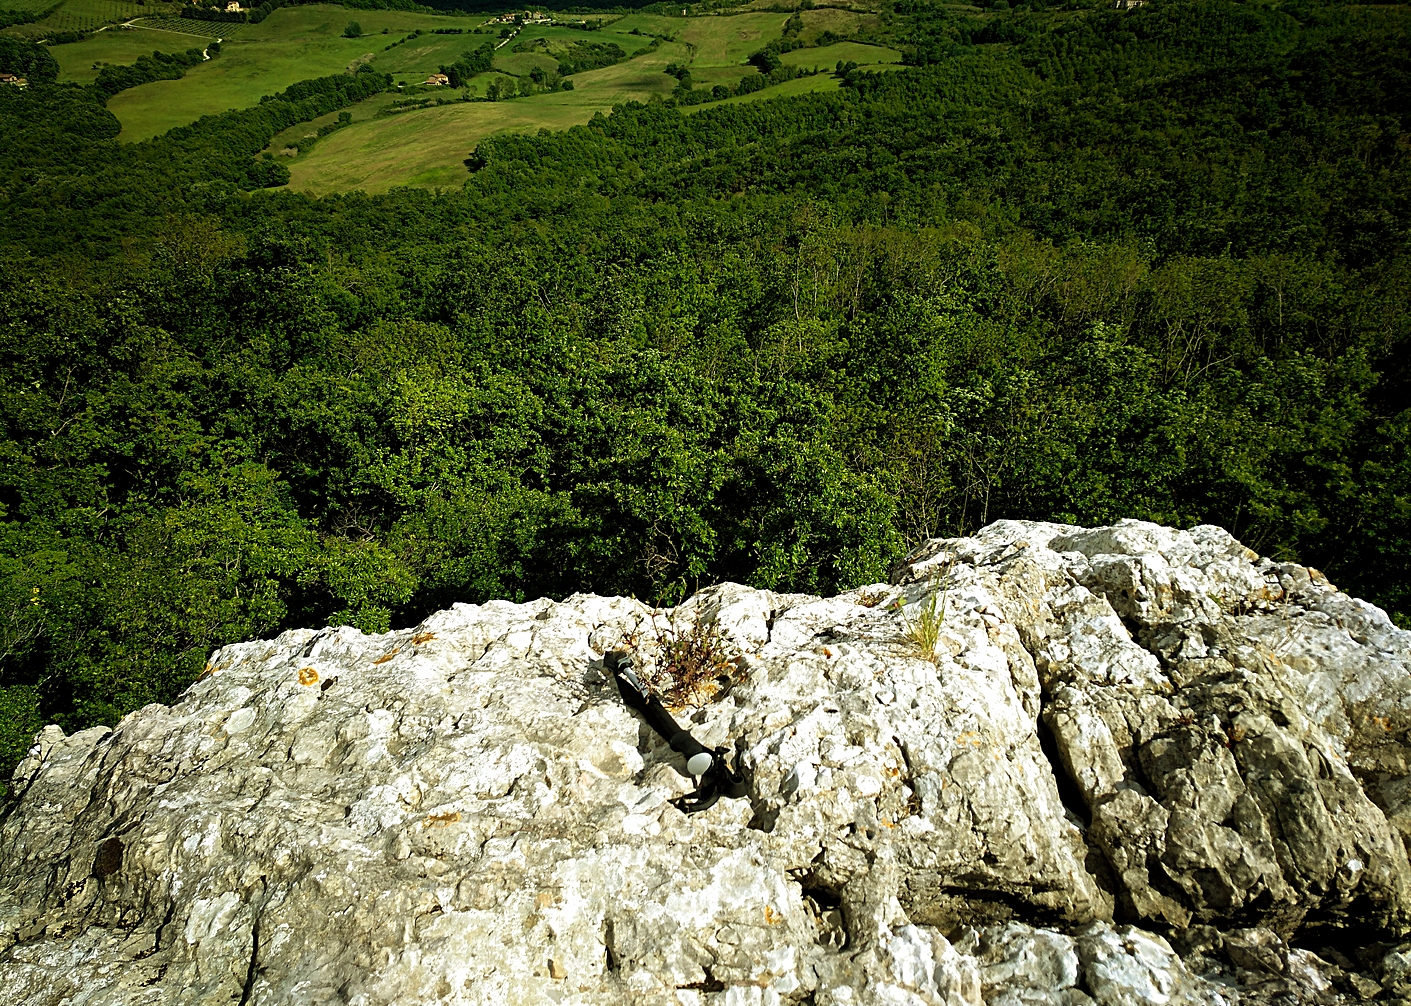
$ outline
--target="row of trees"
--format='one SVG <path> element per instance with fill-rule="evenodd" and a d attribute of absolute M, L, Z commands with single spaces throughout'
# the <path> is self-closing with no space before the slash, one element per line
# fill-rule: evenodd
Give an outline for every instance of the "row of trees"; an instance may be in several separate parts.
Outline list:
<path fill-rule="evenodd" d="M 45 47 L 7 36 L 0 35 L 0 71 L 24 77 L 32 83 L 51 83 L 56 80 L 59 72 L 58 63 Z"/>
<path fill-rule="evenodd" d="M 213 40 L 205 47 L 194 47 L 182 53 L 166 54 L 156 50 L 149 56 L 138 56 L 133 65 L 106 65 L 101 68 L 92 86 L 104 102 L 123 90 L 159 80 L 171 80 L 184 78 L 186 69 L 199 64 L 207 58 L 207 52 L 212 59 L 220 53 L 220 43 Z"/>
<path fill-rule="evenodd" d="M 451 86 L 458 88 L 463 86 L 476 75 L 489 71 L 492 67 L 495 47 L 493 42 L 486 41 L 474 50 L 468 50 L 455 62 L 440 67 L 440 71 L 449 77 Z"/>

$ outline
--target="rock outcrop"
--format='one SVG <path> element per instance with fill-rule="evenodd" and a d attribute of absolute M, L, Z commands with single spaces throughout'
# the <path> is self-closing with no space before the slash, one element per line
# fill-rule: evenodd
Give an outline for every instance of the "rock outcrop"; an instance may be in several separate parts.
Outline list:
<path fill-rule="evenodd" d="M 620 597 L 455 606 L 408 630 L 368 637 L 350 629 L 302 630 L 221 650 L 176 706 L 146 706 L 112 729 L 40 733 L 0 826 L 0 1001 L 30 1004 L 286 1003 L 1063 1004 L 1350 1002 L 1411 992 L 1411 891 L 1404 837 L 1411 827 L 1411 635 L 1308 568 L 1260 559 L 1217 527 L 1178 531 L 1133 521 L 1101 529 L 1002 521 L 969 538 L 929 541 L 887 583 L 824 599 L 719 585 L 666 613 Z M 618 646 L 657 661 L 673 627 L 714 626 L 735 662 L 677 716 L 707 745 L 735 745 L 750 777 L 750 794 L 687 816 L 670 802 L 693 788 L 679 758 L 622 703 L 601 655 Z"/>

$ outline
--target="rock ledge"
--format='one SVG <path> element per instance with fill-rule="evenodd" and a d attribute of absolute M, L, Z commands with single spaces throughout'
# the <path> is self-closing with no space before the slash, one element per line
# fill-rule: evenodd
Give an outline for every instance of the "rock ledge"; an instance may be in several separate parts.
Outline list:
<path fill-rule="evenodd" d="M 1177 531 L 1132 520 L 1097 529 L 1005 520 L 968 538 L 928 541 L 884 584 L 823 599 L 720 584 L 667 613 L 619 597 L 454 606 L 411 629 L 370 637 L 349 629 L 301 630 L 216 651 L 204 676 L 172 707 L 148 705 L 111 730 L 43 731 L 16 775 L 18 798 L 0 818 L 0 1001 L 26 1004 L 291 1003 L 997 1004 L 1332 1003 L 1411 995 L 1406 833 L 1411 830 L 1411 635 L 1306 567 L 1261 559 L 1216 527 Z M 678 717 L 707 745 L 735 744 L 750 772 L 751 794 L 688 817 L 669 802 L 692 788 L 678 758 L 621 701 L 600 656 L 623 644 L 654 660 L 658 632 L 695 623 L 718 626 L 739 671 Z M 908 635 L 934 594 L 941 623 L 932 660 Z"/>

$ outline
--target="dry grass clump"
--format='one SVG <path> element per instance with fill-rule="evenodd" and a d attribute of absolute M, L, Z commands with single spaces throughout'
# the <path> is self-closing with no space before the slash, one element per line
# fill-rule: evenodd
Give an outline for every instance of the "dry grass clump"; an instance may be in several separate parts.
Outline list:
<path fill-rule="evenodd" d="M 653 619 L 656 648 L 655 659 L 638 669 L 639 676 L 662 700 L 665 705 L 677 708 L 702 704 L 718 695 L 741 677 L 738 655 L 715 622 L 704 623 L 699 617 L 692 617 L 684 627 L 669 622 L 663 627 Z"/>

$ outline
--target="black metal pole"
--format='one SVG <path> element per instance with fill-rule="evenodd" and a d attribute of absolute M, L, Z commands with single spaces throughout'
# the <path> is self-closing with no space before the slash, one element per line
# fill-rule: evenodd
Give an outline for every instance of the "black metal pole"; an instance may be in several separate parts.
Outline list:
<path fill-rule="evenodd" d="M 636 676 L 630 655 L 622 651 L 609 651 L 604 658 L 605 663 L 613 673 L 624 702 L 643 716 L 654 731 L 667 740 L 670 747 L 686 759 L 688 773 L 694 776 L 701 776 L 708 772 L 714 761 L 713 753 L 700 744 L 690 733 L 679 726 L 658 698 Z"/>

